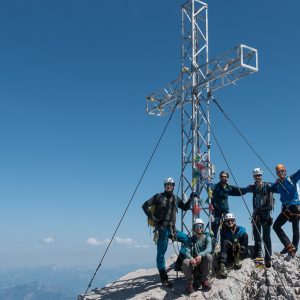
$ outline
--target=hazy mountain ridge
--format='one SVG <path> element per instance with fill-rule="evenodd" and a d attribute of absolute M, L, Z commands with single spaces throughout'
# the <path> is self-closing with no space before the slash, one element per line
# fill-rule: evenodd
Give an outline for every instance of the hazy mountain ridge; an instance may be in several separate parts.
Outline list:
<path fill-rule="evenodd" d="M 72 300 L 76 299 L 77 295 L 85 291 L 90 280 L 95 271 L 95 268 L 89 267 L 68 267 L 44 266 L 42 267 L 18 268 L 0 269 L 0 300 Z M 129 265 L 112 268 L 107 268 L 99 270 L 94 280 L 94 284 L 97 286 L 103 286 L 110 282 L 111 282 L 137 268 L 137 265 Z"/>

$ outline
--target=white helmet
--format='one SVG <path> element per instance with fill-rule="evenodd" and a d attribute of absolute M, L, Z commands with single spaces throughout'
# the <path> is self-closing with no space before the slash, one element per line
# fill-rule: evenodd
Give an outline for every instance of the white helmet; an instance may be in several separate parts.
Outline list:
<path fill-rule="evenodd" d="M 263 175 L 263 172 L 261 168 L 254 168 L 253 171 L 253 175 Z"/>
<path fill-rule="evenodd" d="M 196 218 L 193 223 L 193 226 L 198 224 L 202 224 L 204 227 L 204 223 L 202 219 L 198 218 Z"/>
<path fill-rule="evenodd" d="M 235 217 L 233 213 L 227 213 L 224 218 L 225 221 L 232 219 L 234 219 L 235 221 Z"/>
<path fill-rule="evenodd" d="M 230 225 L 228 226 L 227 224 L 225 225 L 229 227 L 233 227 L 231 226 L 235 225 L 236 221 L 235 223 L 235 216 L 231 213 L 227 213 L 224 218 L 225 223 L 227 223 L 229 221 L 229 220 L 233 220 L 232 225 Z M 229 222 L 228 224 L 230 224 Z"/>
<path fill-rule="evenodd" d="M 171 183 L 171 184 L 175 185 L 175 182 L 173 178 L 169 177 L 164 180 L 164 185 Z"/>

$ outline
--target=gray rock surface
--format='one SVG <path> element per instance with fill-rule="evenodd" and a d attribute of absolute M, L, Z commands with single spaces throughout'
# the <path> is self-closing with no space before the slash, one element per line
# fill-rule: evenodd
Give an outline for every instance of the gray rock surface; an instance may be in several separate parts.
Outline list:
<path fill-rule="evenodd" d="M 91 291 L 83 300 L 98 300 L 102 299 L 109 300 L 129 299 L 140 300 L 144 299 L 151 300 L 185 299 L 232 300 L 239 299 L 244 300 L 248 299 L 253 300 L 271 299 L 284 300 L 288 299 L 293 300 L 300 299 L 300 273 L 299 271 L 300 261 L 299 257 L 292 258 L 274 253 L 273 258 L 273 268 L 267 269 L 261 269 L 255 268 L 254 263 L 250 258 L 243 261 L 243 266 L 241 270 L 231 270 L 227 279 L 218 279 L 214 277 L 211 278 L 212 288 L 210 291 L 206 292 L 199 290 L 189 295 L 185 294 L 185 280 L 182 273 L 176 273 L 172 268 L 172 264 L 176 257 L 171 257 L 168 261 L 169 268 L 168 275 L 174 286 L 172 289 L 164 288 L 161 286 L 157 269 L 142 269 L 129 273 L 118 280 L 102 288 L 97 288 Z"/>

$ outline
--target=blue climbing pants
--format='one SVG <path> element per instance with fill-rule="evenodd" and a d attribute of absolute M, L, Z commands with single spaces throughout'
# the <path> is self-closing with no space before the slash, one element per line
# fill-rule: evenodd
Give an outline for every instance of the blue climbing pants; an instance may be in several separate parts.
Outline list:
<path fill-rule="evenodd" d="M 158 270 L 165 270 L 165 254 L 167 250 L 168 246 L 168 240 L 173 238 L 172 235 L 172 231 L 169 226 L 167 227 L 161 227 L 159 230 L 159 235 L 157 243 L 157 254 L 156 261 Z M 176 239 L 177 241 L 182 243 L 187 242 L 188 238 L 188 236 L 184 233 L 180 231 L 176 230 Z"/>

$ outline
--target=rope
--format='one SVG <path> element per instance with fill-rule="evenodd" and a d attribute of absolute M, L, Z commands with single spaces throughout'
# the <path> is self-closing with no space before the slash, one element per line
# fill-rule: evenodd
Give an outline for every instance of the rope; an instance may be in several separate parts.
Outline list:
<path fill-rule="evenodd" d="M 268 170 L 272 175 L 275 179 L 277 179 L 276 175 L 273 172 L 268 166 L 262 158 L 258 153 L 253 147 L 244 135 L 240 130 L 233 122 L 229 117 L 228 115 L 221 106 L 216 99 L 212 96 L 212 100 L 217 106 L 223 114 L 224 116 L 230 123 L 243 139 L 255 154 L 258 158 Z"/>
<path fill-rule="evenodd" d="M 223 114 L 225 118 L 229 121 L 234 128 L 244 140 L 251 149 L 271 174 L 275 179 L 277 179 L 276 175 L 273 172 L 257 152 L 246 138 L 239 128 L 235 125 L 233 121 L 232 121 L 218 102 L 211 94 L 210 96 L 213 101 L 217 106 Z M 278 181 L 278 182 L 285 191 L 289 194 L 291 193 L 285 188 L 281 182 L 282 181 Z"/>
<path fill-rule="evenodd" d="M 100 268 L 105 257 L 118 230 L 128 210 L 137 191 L 141 183 L 150 164 L 159 145 L 173 116 L 180 99 L 181 98 L 179 98 L 175 105 L 165 126 L 157 142 L 143 171 L 131 197 L 121 218 L 118 224 L 102 257 L 91 279 L 83 296 L 83 298 L 85 297 L 97 273 Z"/>
<path fill-rule="evenodd" d="M 261 235 L 258 230 L 257 225 L 256 225 L 252 216 L 249 208 L 240 190 L 236 179 L 231 169 L 224 153 L 214 133 L 214 131 L 211 126 L 211 133 L 212 133 L 217 145 L 220 152 L 228 168 L 228 169 L 232 175 L 232 177 L 235 183 L 239 190 L 244 204 L 256 229 L 259 234 L 262 241 L 265 247 L 265 249 L 268 253 L 270 256 L 270 254 L 263 240 Z M 279 274 L 277 270 L 274 271 L 276 271 L 287 294 L 288 296 L 288 293 L 283 281 Z M 206 115 L 202 107 L 203 106 L 200 106 L 203 116 L 207 119 Z M 258 155 L 257 153 L 258 157 L 261 157 Z M 248 145 L 250 146 L 249 142 Z M 246 140 L 245 137 L 244 139 Z M 255 151 L 254 148 L 253 150 Z"/>

